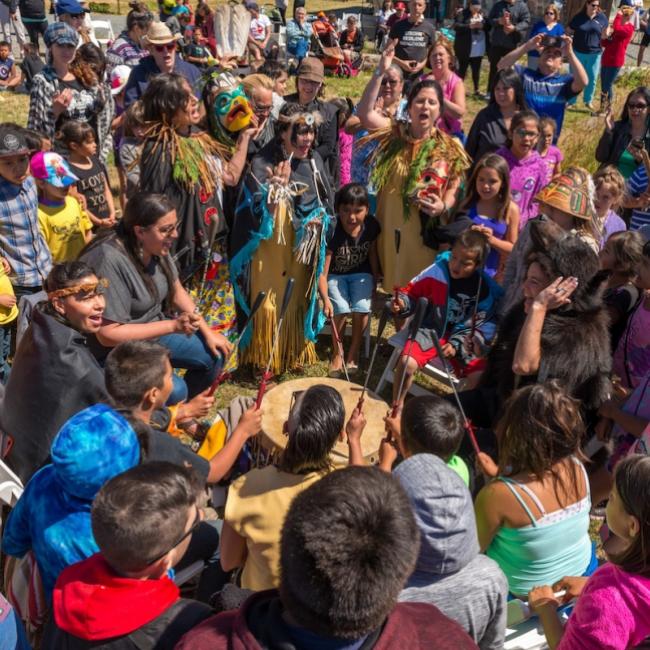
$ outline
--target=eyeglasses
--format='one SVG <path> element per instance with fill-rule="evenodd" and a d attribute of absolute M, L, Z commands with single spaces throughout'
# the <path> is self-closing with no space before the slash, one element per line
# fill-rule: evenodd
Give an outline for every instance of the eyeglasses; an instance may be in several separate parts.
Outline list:
<path fill-rule="evenodd" d="M 268 113 L 272 110 L 273 106 L 271 105 L 263 105 L 253 101 L 254 102 L 251 102 L 252 107 L 256 113 L 264 114 Z"/>
<path fill-rule="evenodd" d="M 167 237 L 171 235 L 179 230 L 181 225 L 181 220 L 178 220 L 177 222 L 171 225 L 158 228 L 157 229 L 162 236 Z"/>
<path fill-rule="evenodd" d="M 195 506 L 196 510 L 195 518 L 190 528 L 182 534 L 180 538 L 173 543 L 173 545 L 155 558 L 147 562 L 145 566 L 149 566 L 159 561 L 180 544 L 196 530 L 200 524 L 202 520 L 201 512 L 197 506 Z"/>
<path fill-rule="evenodd" d="M 538 136 L 539 134 L 538 132 L 528 131 L 524 129 L 517 129 L 516 131 L 515 129 L 515 134 L 519 137 L 523 138 L 526 137 L 533 138 Z"/>
<path fill-rule="evenodd" d="M 73 13 L 75 14 L 70 14 L 70 17 L 73 19 L 83 19 L 85 14 L 83 13 Z"/>
<path fill-rule="evenodd" d="M 648 105 L 645 103 L 628 103 L 628 108 L 632 110 L 643 110 L 648 108 Z"/>
<path fill-rule="evenodd" d="M 176 44 L 174 43 L 166 43 L 168 44 L 159 45 L 155 45 L 154 48 L 158 53 L 162 53 L 162 52 L 166 51 L 170 52 L 175 50 L 176 48 Z"/>
<path fill-rule="evenodd" d="M 399 84 L 399 80 L 393 80 L 385 78 L 381 80 L 381 86 L 391 85 L 389 86 L 394 87 L 395 87 Z"/>
<path fill-rule="evenodd" d="M 551 16 L 555 17 L 557 14 L 555 12 L 551 11 L 548 11 L 543 15 L 547 16 Z"/>
<path fill-rule="evenodd" d="M 599 3 L 589 3 L 589 6 L 597 8 L 601 6 L 600 5 Z"/>

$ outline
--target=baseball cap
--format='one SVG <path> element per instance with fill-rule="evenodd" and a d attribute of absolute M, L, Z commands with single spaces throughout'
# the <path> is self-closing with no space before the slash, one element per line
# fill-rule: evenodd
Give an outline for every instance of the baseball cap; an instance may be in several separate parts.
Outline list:
<path fill-rule="evenodd" d="M 57 22 L 49 25 L 46 30 L 43 36 L 46 46 L 49 50 L 54 44 L 63 45 L 70 45 L 76 47 L 79 42 L 79 35 L 75 29 L 66 23 L 62 22 Z"/>
<path fill-rule="evenodd" d="M 316 82 L 321 83 L 324 81 L 324 67 L 322 62 L 320 59 L 313 57 L 307 57 L 302 60 L 297 72 L 297 77 Z"/>
<path fill-rule="evenodd" d="M 37 152 L 31 159 L 30 166 L 33 177 L 37 179 L 43 180 L 57 188 L 66 188 L 72 185 L 78 181 L 78 177 L 73 174 L 66 160 L 59 154 L 52 152 Z"/>
<path fill-rule="evenodd" d="M 58 0 L 55 6 L 55 11 L 58 16 L 65 14 L 81 14 L 89 11 L 84 7 L 76 0 Z"/>
<path fill-rule="evenodd" d="M 561 50 L 562 48 L 563 42 L 561 38 L 556 36 L 549 35 L 545 35 L 541 41 L 541 47 L 545 50 Z"/>
<path fill-rule="evenodd" d="M 405 9 L 406 7 L 406 3 L 404 2 L 399 1 L 395 3 L 394 6 L 397 9 Z"/>
<path fill-rule="evenodd" d="M 481 0 L 470 0 L 470 4 L 472 5 L 476 5 L 480 6 L 481 4 Z"/>
<path fill-rule="evenodd" d="M 255 2 L 247 2 L 246 4 L 246 8 L 250 10 L 253 9 L 251 10 L 259 11 L 259 5 Z"/>
<path fill-rule="evenodd" d="M 23 134 L 19 131 L 17 127 L 6 124 L 7 125 L 0 125 L 0 157 L 29 154 L 30 153 L 28 144 Z"/>
<path fill-rule="evenodd" d="M 132 69 L 126 65 L 117 65 L 112 71 L 110 76 L 111 94 L 114 96 L 119 94 L 123 90 L 127 83 Z"/>

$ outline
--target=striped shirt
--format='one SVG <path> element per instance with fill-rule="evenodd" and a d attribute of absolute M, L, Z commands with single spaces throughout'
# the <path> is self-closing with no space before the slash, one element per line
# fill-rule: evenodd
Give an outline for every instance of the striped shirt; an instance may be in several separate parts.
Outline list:
<path fill-rule="evenodd" d="M 632 197 L 638 197 L 648 189 L 648 176 L 645 166 L 641 163 L 627 181 L 628 191 Z M 643 208 L 637 208 L 633 209 L 630 222 L 630 230 L 637 230 L 645 225 L 650 224 L 650 206 L 647 205 Z"/>
<path fill-rule="evenodd" d="M 18 286 L 37 287 L 42 285 L 52 266 L 51 254 L 39 227 L 38 218 L 38 198 L 36 186 L 33 177 L 28 177 L 20 186 L 0 178 L 0 252 L 8 261 L 12 270 L 11 279 L 13 284 Z"/>

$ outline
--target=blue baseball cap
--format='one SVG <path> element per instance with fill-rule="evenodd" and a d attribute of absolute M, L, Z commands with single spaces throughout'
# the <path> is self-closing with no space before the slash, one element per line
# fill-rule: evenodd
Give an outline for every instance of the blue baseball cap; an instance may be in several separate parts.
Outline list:
<path fill-rule="evenodd" d="M 55 6 L 55 10 L 57 15 L 59 16 L 63 14 L 80 14 L 84 13 L 89 10 L 85 8 L 76 0 L 58 0 Z"/>
<path fill-rule="evenodd" d="M 79 42 L 79 34 L 75 29 L 66 23 L 62 22 L 57 22 L 55 23 L 51 23 L 47 28 L 43 36 L 46 47 L 49 49 L 55 44 L 62 45 L 70 45 L 76 47 Z"/>

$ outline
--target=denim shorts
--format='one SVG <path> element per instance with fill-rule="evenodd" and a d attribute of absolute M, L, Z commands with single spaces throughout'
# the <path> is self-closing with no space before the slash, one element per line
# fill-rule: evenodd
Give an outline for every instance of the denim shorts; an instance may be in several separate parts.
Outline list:
<path fill-rule="evenodd" d="M 333 306 L 335 315 L 353 313 L 369 313 L 371 310 L 371 302 L 374 284 L 372 275 L 367 273 L 355 273 L 343 275 L 328 275 L 328 294 Z"/>

